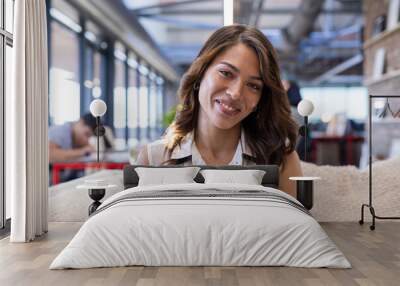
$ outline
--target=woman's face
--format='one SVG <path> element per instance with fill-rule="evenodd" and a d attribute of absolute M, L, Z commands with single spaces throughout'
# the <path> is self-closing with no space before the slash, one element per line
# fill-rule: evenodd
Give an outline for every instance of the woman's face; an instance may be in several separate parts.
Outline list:
<path fill-rule="evenodd" d="M 254 50 L 243 44 L 238 44 L 229 48 L 216 57 L 205 73 L 199 87 L 200 120 L 207 120 L 216 127 L 222 129 L 229 129 L 237 125 L 252 112 L 257 105 L 261 97 L 263 85 L 263 82 L 261 78 L 258 58 Z"/>

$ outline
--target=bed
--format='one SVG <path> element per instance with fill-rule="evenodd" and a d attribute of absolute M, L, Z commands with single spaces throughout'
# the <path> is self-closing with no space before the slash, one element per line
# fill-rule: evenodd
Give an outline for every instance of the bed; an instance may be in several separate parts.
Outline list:
<path fill-rule="evenodd" d="M 217 167 L 232 170 L 257 169 L 265 171 L 260 185 L 229 183 L 205 183 L 200 172 L 195 178 L 193 183 L 148 185 L 138 186 L 139 178 L 137 171 L 139 166 L 130 166 L 124 169 L 124 191 L 117 193 L 105 200 L 99 208 L 84 224 L 72 240 L 50 265 L 50 269 L 109 267 L 136 265 L 153 266 L 277 266 L 351 268 L 349 262 L 307 210 L 295 199 L 277 189 L 279 178 L 278 166 L 265 166 L 260 165 L 251 167 L 231 166 Z M 217 169 L 211 166 L 200 166 L 201 169 Z"/>

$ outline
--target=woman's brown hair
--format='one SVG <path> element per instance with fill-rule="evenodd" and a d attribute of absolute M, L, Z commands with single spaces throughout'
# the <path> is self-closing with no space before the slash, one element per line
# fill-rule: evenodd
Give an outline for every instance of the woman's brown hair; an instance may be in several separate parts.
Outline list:
<path fill-rule="evenodd" d="M 245 133 L 246 141 L 255 156 L 256 164 L 283 164 L 284 155 L 294 151 L 297 137 L 297 125 L 291 117 L 288 99 L 280 78 L 280 71 L 275 50 L 267 38 L 257 29 L 249 26 L 241 25 L 231 25 L 219 29 L 211 35 L 188 70 L 182 78 L 178 92 L 181 108 L 177 112 L 175 120 L 168 129 L 166 136 L 168 144 L 166 150 L 170 158 L 175 147 L 179 146 L 185 136 L 196 129 L 199 109 L 198 87 L 206 71 L 215 58 L 225 50 L 237 44 L 242 43 L 254 50 L 259 60 L 260 72 L 263 82 L 262 95 L 255 111 L 248 115 L 241 123 Z M 177 164 L 173 160 L 169 160 L 167 164 Z"/>

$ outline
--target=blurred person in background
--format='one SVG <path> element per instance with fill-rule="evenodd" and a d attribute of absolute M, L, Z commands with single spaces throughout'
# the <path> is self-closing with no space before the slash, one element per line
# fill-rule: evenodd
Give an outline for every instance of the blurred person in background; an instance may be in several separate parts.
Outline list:
<path fill-rule="evenodd" d="M 90 113 L 83 115 L 77 122 L 68 122 L 61 125 L 54 125 L 49 128 L 48 137 L 49 135 L 49 163 L 75 160 L 90 154 L 95 151 L 95 148 L 89 144 L 89 139 L 94 135 L 94 131 L 96 127 L 96 120 Z"/>
<path fill-rule="evenodd" d="M 297 106 L 302 99 L 299 86 L 296 82 L 292 80 L 288 80 L 284 79 L 282 83 L 286 91 L 290 104 L 292 117 L 300 127 L 304 124 L 304 118 L 298 113 Z M 304 160 L 305 156 L 305 140 L 304 136 L 299 136 L 297 141 L 296 150 L 300 158 Z M 308 141 L 307 151 L 309 154 L 311 147 L 311 140 Z M 309 130 L 307 136 L 310 137 Z"/>
<path fill-rule="evenodd" d="M 302 99 L 300 92 L 300 89 L 298 85 L 295 81 L 283 79 L 282 82 L 288 96 L 289 102 L 291 109 L 292 116 L 293 118 L 299 126 L 303 125 L 304 121 L 302 117 L 298 112 L 297 110 L 297 106 Z"/>

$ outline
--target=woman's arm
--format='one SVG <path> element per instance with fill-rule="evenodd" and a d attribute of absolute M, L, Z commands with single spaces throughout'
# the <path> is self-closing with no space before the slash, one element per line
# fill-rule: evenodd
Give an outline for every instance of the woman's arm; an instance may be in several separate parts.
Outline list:
<path fill-rule="evenodd" d="M 137 159 L 136 160 L 136 164 L 139 165 L 149 165 L 148 154 L 147 149 L 147 145 L 145 145 L 141 150 L 138 155 Z"/>
<path fill-rule="evenodd" d="M 296 198 L 296 182 L 294 181 L 289 180 L 289 177 L 296 176 L 302 176 L 302 172 L 299 157 L 296 151 L 293 151 L 293 152 L 289 154 L 284 157 L 284 161 L 285 163 L 283 169 L 281 166 L 280 170 L 279 185 L 279 189 L 287 193 Z"/>

